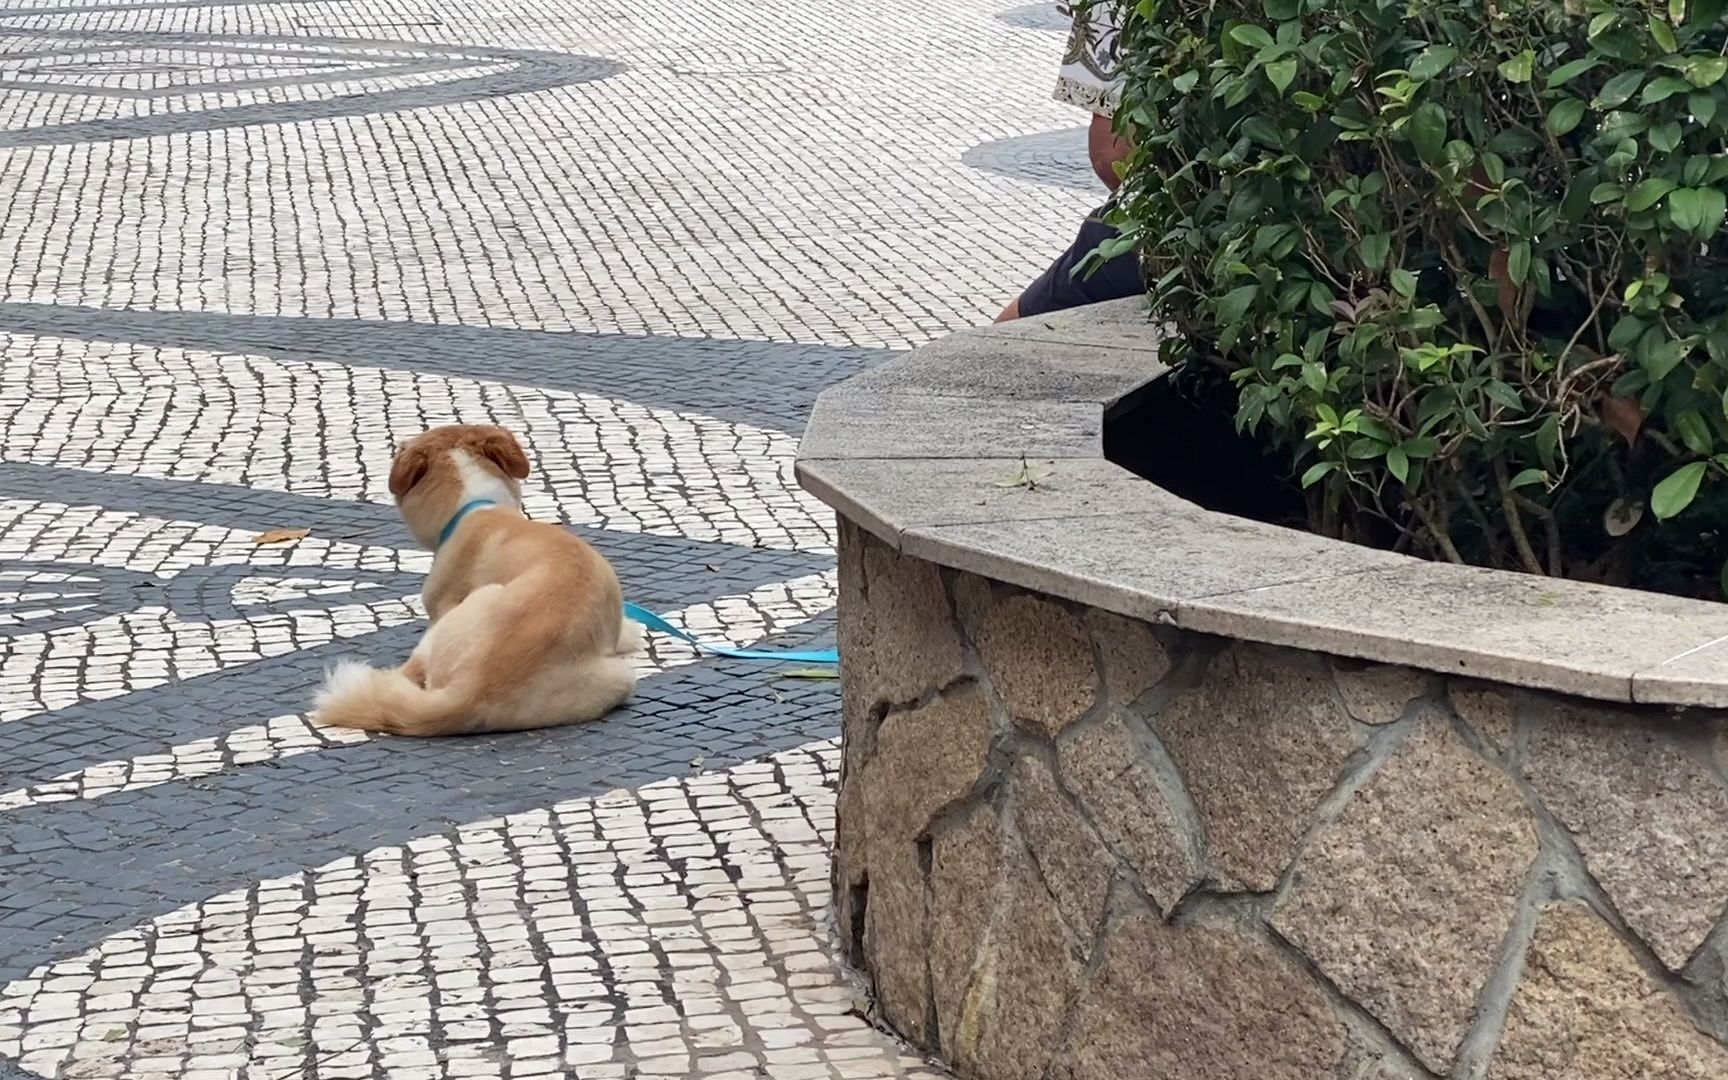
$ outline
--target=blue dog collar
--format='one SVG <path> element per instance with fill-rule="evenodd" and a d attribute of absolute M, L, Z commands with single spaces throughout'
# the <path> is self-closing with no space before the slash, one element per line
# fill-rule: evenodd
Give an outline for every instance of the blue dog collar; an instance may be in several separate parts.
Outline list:
<path fill-rule="evenodd" d="M 494 500 L 477 499 L 469 502 L 460 507 L 444 527 L 439 536 L 434 550 L 441 547 L 448 542 L 466 516 L 477 510 L 496 507 L 498 505 Z"/>

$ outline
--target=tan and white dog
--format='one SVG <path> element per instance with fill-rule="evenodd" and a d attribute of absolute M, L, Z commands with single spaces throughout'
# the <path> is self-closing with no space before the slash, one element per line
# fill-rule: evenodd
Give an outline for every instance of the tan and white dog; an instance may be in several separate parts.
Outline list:
<path fill-rule="evenodd" d="M 403 444 L 394 461 L 388 484 L 408 529 L 420 543 L 434 550 L 434 561 L 422 595 L 431 625 L 403 667 L 383 671 L 349 660 L 331 671 L 316 701 L 314 719 L 323 724 L 416 736 L 497 732 L 569 724 L 598 718 L 626 700 L 637 679 L 625 655 L 641 647 L 641 626 L 623 618 L 620 584 L 611 565 L 591 546 L 559 525 L 529 521 L 522 512 L 520 481 L 529 475 L 529 461 L 515 438 L 501 427 L 459 425 L 435 428 Z"/>

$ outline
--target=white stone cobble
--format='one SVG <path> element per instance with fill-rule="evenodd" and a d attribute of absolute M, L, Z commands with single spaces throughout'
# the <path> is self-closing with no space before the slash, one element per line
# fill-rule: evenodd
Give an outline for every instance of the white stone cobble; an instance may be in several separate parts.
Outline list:
<path fill-rule="evenodd" d="M 394 663 L 411 647 L 429 554 L 411 548 L 388 506 L 387 467 L 395 441 L 439 422 L 502 423 L 520 435 L 534 460 L 527 511 L 580 528 L 616 563 L 628 589 L 703 639 L 740 645 L 826 639 L 834 596 L 832 517 L 791 482 L 791 459 L 813 394 L 880 355 L 989 318 L 1060 249 L 1099 197 L 1079 157 L 1081 115 L 1048 100 L 1063 35 L 1048 13 L 1000 0 L 814 5 L 805 0 L 470 3 L 0 0 L 0 405 L 0 1075 L 141 1080 L 518 1077 L 866 1080 L 938 1075 L 861 1017 L 869 1005 L 835 964 L 826 914 L 837 698 L 813 673 L 719 662 L 652 634 L 636 701 L 608 721 L 560 732 L 416 745 L 309 727 L 304 713 L 322 666 L 348 650 Z M 260 545 L 260 533 L 305 529 L 310 535 Z"/>

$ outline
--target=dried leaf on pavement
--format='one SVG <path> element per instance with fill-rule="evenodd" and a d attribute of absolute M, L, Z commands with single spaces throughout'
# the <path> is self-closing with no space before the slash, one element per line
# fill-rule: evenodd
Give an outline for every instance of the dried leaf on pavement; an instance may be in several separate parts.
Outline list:
<path fill-rule="evenodd" d="M 291 542 L 308 537 L 311 533 L 311 529 L 301 528 L 282 528 L 267 531 L 256 536 L 253 541 L 256 546 L 263 546 Z"/>

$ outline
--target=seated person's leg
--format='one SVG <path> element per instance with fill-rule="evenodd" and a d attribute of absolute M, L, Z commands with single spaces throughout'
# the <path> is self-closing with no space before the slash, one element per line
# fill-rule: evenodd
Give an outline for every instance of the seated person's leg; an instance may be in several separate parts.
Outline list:
<path fill-rule="evenodd" d="M 1136 252 L 1128 251 L 1098 265 L 1087 265 L 1087 258 L 1100 244 L 1117 236 L 1117 230 L 1101 220 L 1106 208 L 1100 208 L 1084 221 L 1074 241 L 998 318 L 999 322 L 1137 295 L 1145 289 Z"/>

